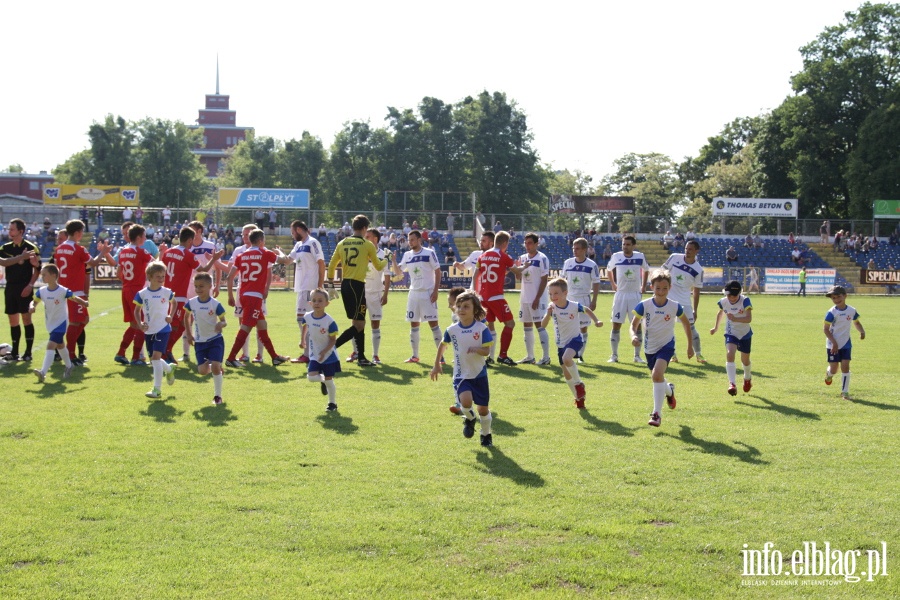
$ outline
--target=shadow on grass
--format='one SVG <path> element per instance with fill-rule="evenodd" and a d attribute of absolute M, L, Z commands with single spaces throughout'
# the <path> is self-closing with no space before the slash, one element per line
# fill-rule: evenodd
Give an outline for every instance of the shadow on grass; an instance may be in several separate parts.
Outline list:
<path fill-rule="evenodd" d="M 753 408 L 774 411 L 784 415 L 814 420 L 820 420 L 821 418 L 818 414 L 797 409 L 789 406 L 778 404 L 760 396 L 753 395 L 748 397 L 763 401 L 767 406 L 761 406 L 741 401 L 736 401 L 735 404 L 743 405 Z"/>
<path fill-rule="evenodd" d="M 238 420 L 238 417 L 234 416 L 232 412 L 225 404 L 216 406 L 209 406 L 196 410 L 192 413 L 195 419 L 207 422 L 208 427 L 222 427 L 227 426 L 228 422 Z"/>
<path fill-rule="evenodd" d="M 766 465 L 770 463 L 758 457 L 762 456 L 759 450 L 742 442 L 734 442 L 738 447 L 729 445 L 725 443 L 706 440 L 696 437 L 689 426 L 682 425 L 678 436 L 662 432 L 658 435 L 668 436 L 700 449 L 702 452 L 726 457 L 735 458 L 743 462 L 754 464 Z"/>
<path fill-rule="evenodd" d="M 174 423 L 176 418 L 181 416 L 184 412 L 183 410 L 178 410 L 173 406 L 168 405 L 164 400 L 155 400 L 148 405 L 146 410 L 138 412 L 142 416 L 152 417 L 156 421 L 162 423 Z"/>
<path fill-rule="evenodd" d="M 893 410 L 895 411 L 900 410 L 900 406 L 880 403 L 864 400 L 857 398 L 850 398 L 849 402 L 880 409 L 883 410 Z"/>
<path fill-rule="evenodd" d="M 515 461 L 508 457 L 497 447 L 486 448 L 487 452 L 479 452 L 476 457 L 477 461 L 483 466 L 486 471 L 492 475 L 509 479 L 519 485 L 530 487 L 542 487 L 545 483 L 544 479 L 538 474 L 533 472 L 528 471 L 519 466 Z"/>
<path fill-rule="evenodd" d="M 348 374 L 354 377 L 376 381 L 384 381 L 402 385 L 409 385 L 423 377 L 427 378 L 432 366 L 422 363 L 410 367 L 421 366 L 421 372 L 414 370 L 389 366 L 383 363 L 376 367 L 359 367 L 355 365 L 351 367 L 344 367 L 343 374 Z"/>
<path fill-rule="evenodd" d="M 73 396 L 79 392 L 88 389 L 87 386 L 75 387 L 72 384 L 73 377 L 68 380 L 70 384 L 66 385 L 63 381 L 47 381 L 42 385 L 37 383 L 38 387 L 32 388 L 27 387 L 22 390 L 26 393 L 34 395 L 40 398 L 56 398 L 63 399 L 67 396 Z"/>
<path fill-rule="evenodd" d="M 579 416 L 589 425 L 589 430 L 601 431 L 614 436 L 632 437 L 637 428 L 628 428 L 619 423 L 610 421 L 604 421 L 592 415 L 588 409 L 578 411 Z"/>
<path fill-rule="evenodd" d="M 492 431 L 497 433 L 504 437 L 513 437 L 525 432 L 526 430 L 507 421 L 500 419 L 497 411 L 493 411 L 492 427 L 491 425 Z"/>
<path fill-rule="evenodd" d="M 352 423 L 352 417 L 347 417 L 340 414 L 336 411 L 329 411 L 324 414 L 317 416 L 316 420 L 320 422 L 323 428 L 331 430 L 342 435 L 351 435 L 357 433 L 359 427 Z"/>
<path fill-rule="evenodd" d="M 646 378 L 650 372 L 645 365 L 636 364 L 628 367 L 622 366 L 622 361 L 619 363 L 604 363 L 601 365 L 592 365 L 589 363 L 578 365 L 579 372 L 591 373 L 597 375 L 606 375 L 625 376 L 639 379 Z"/>

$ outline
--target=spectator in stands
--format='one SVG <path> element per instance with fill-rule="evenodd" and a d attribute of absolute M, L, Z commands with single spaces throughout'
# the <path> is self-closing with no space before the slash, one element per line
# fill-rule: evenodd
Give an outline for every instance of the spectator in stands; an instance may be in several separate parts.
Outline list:
<path fill-rule="evenodd" d="M 834 236 L 833 251 L 836 252 L 841 248 L 843 237 L 844 234 L 842 230 L 838 230 Z"/>
<path fill-rule="evenodd" d="M 608 241 L 604 247 L 602 259 L 604 263 L 608 263 L 612 256 L 612 249 L 611 245 Z"/>
<path fill-rule="evenodd" d="M 763 241 L 758 233 L 753 237 L 753 247 L 759 249 L 763 248 L 764 244 Z"/>
<path fill-rule="evenodd" d="M 696 236 L 692 229 L 688 229 L 684 237 L 686 242 L 689 241 L 693 240 L 697 237 Z"/>
<path fill-rule="evenodd" d="M 498 220 L 497 220 L 494 225 L 493 229 L 495 233 L 497 233 L 503 230 L 502 223 Z"/>
<path fill-rule="evenodd" d="M 793 263 L 799 264 L 800 258 L 800 251 L 798 247 L 794 246 L 792 251 L 791 254 L 791 259 Z"/>
<path fill-rule="evenodd" d="M 738 260 L 739 258 L 738 254 L 733 245 L 731 245 L 726 251 L 725 255 L 726 261 L 730 263 Z"/>
<path fill-rule="evenodd" d="M 144 211 L 139 205 L 134 211 L 134 220 L 136 224 L 143 225 L 143 217 Z"/>
<path fill-rule="evenodd" d="M 743 247 L 748 248 L 753 248 L 753 240 L 752 236 L 749 232 L 745 237 Z"/>
<path fill-rule="evenodd" d="M 447 263 L 452 265 L 455 261 L 456 257 L 455 253 L 452 248 L 448 247 L 445 254 L 445 259 Z"/>
<path fill-rule="evenodd" d="M 547 248 L 547 243 L 545 238 L 542 234 L 541 236 L 540 234 L 538 244 L 539 250 L 543 251 L 543 250 Z"/>
<path fill-rule="evenodd" d="M 428 239 L 430 244 L 435 245 L 440 245 L 442 241 L 442 237 L 435 227 L 428 233 Z"/>
<path fill-rule="evenodd" d="M 258 229 L 264 229 L 265 224 L 266 214 L 262 208 L 258 208 L 254 214 L 254 218 Z"/>
<path fill-rule="evenodd" d="M 99 206 L 96 212 L 96 216 L 97 230 L 102 230 L 103 226 L 103 211 Z"/>
<path fill-rule="evenodd" d="M 324 224 L 325 223 L 320 223 L 318 230 L 318 237 L 320 241 L 326 237 L 327 235 L 327 230 Z"/>
<path fill-rule="evenodd" d="M 869 258 L 869 260 L 866 266 L 867 270 L 876 270 L 877 268 L 874 258 Z"/>
<path fill-rule="evenodd" d="M 79 215 L 81 220 L 85 225 L 86 230 L 89 224 L 89 211 L 87 207 L 83 206 L 80 210 Z"/>
<path fill-rule="evenodd" d="M 166 227 L 170 226 L 172 213 L 170 207 L 165 207 L 162 212 L 163 223 Z"/>
<path fill-rule="evenodd" d="M 408 221 L 409 220 L 404 220 L 403 227 L 403 233 L 404 235 L 408 235 L 412 230 L 412 229 Z"/>
<path fill-rule="evenodd" d="M 895 230 L 890 234 L 889 239 L 889 245 L 894 246 L 898 245 L 899 242 L 900 244 L 900 232 L 899 232 Z"/>
<path fill-rule="evenodd" d="M 447 229 L 448 234 L 453 235 L 455 230 L 454 231 L 455 218 L 452 213 L 453 212 L 448 212 L 446 219 Z"/>
<path fill-rule="evenodd" d="M 870 249 L 873 251 L 877 251 L 879 247 L 879 243 L 876 236 L 872 236 L 871 238 L 870 245 Z"/>
<path fill-rule="evenodd" d="M 828 245 L 829 241 L 829 234 L 830 224 L 828 220 L 825 220 L 820 227 L 820 244 L 824 245 Z"/>
<path fill-rule="evenodd" d="M 788 237 L 788 244 L 792 246 L 795 244 L 795 237 L 793 232 L 791 232 Z"/>
<path fill-rule="evenodd" d="M 674 236 L 669 229 L 667 230 L 662 239 L 662 245 L 667 251 L 671 251 L 673 249 L 674 241 Z"/>
<path fill-rule="evenodd" d="M 273 207 L 268 213 L 269 229 L 270 233 L 274 234 L 277 222 L 277 214 Z"/>
<path fill-rule="evenodd" d="M 870 250 L 870 241 L 868 237 L 864 237 L 861 245 L 859 249 L 862 253 L 867 254 Z"/>
<path fill-rule="evenodd" d="M 685 236 L 680 232 L 675 233 L 674 246 L 675 251 L 678 251 L 684 247 L 685 241 Z"/>
<path fill-rule="evenodd" d="M 895 293 L 896 287 L 894 283 L 890 283 L 886 285 L 886 295 L 892 295 Z M 890 264 L 886 267 L 890 271 L 895 271 L 894 265 Z"/>
<path fill-rule="evenodd" d="M 134 216 L 133 210 L 129 207 L 126 206 L 122 212 L 122 216 L 123 222 L 133 221 L 132 220 Z"/>
<path fill-rule="evenodd" d="M 352 235 L 352 229 L 349 223 L 346 220 L 342 228 L 342 229 L 344 236 L 344 237 L 348 237 Z"/>

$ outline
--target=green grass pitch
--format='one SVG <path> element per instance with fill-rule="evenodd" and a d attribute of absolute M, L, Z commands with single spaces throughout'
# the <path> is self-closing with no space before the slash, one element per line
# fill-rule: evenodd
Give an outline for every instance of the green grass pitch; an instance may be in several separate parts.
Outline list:
<path fill-rule="evenodd" d="M 587 388 L 587 411 L 576 410 L 556 364 L 552 365 L 490 368 L 495 448 L 485 449 L 462 436 L 461 421 L 447 410 L 452 402 L 449 368 L 437 383 L 427 379 L 435 349 L 424 326 L 421 365 L 402 363 L 410 355 L 404 293 L 391 293 L 383 326 L 382 367 L 364 369 L 348 364 L 336 378 L 339 412 L 326 414 L 324 398 L 299 365 L 253 365 L 225 373 L 224 406 L 214 407 L 212 381 L 197 374 L 194 362 L 178 365 L 176 382 L 158 402 L 146 399 L 152 370 L 112 362 L 123 328 L 117 290 L 92 292 L 86 367 L 64 382 L 58 363 L 41 387 L 29 370 L 39 366 L 47 338 L 39 311 L 35 361 L 0 369 L 0 598 L 575 598 L 611 596 L 629 598 L 897 598 L 900 545 L 900 418 L 898 302 L 891 298 L 849 296 L 867 330 L 865 341 L 853 332 L 852 401 L 840 399 L 840 381 L 826 388 L 823 321 L 830 299 L 754 296 L 753 390 L 728 397 L 721 332 L 710 337 L 717 297 L 701 298 L 699 320 L 707 366 L 685 361 L 683 332 L 676 331 L 681 361 L 668 369 L 679 399 L 676 411 L 664 410 L 661 429 L 646 426 L 653 395 L 647 367 L 626 362 L 608 365 L 610 295 L 601 296 L 597 312 L 606 326 L 591 330 L 586 362 L 580 369 Z M 887 549 L 886 574 L 851 582 L 845 576 L 790 575 L 791 554 L 809 542 L 841 551 L 840 567 L 859 550 L 855 574 L 867 570 L 866 551 Z M 298 334 L 292 293 L 273 293 L 268 302 L 272 336 L 278 352 L 296 356 Z M 745 576 L 747 550 L 762 550 L 768 541 L 783 555 L 775 575 Z M 511 355 L 524 357 L 522 329 L 517 325 Z M 347 324 L 338 301 L 328 308 L 343 328 Z M 226 346 L 234 339 L 236 324 L 229 311 Z M 444 327 L 448 324 L 445 295 L 440 296 Z"/>

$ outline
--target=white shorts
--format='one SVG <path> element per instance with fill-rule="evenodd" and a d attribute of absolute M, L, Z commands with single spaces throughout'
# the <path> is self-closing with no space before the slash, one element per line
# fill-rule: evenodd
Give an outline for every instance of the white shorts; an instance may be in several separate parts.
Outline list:
<path fill-rule="evenodd" d="M 381 292 L 366 292 L 365 296 L 366 300 L 366 311 L 371 321 L 380 321 L 383 317 L 383 308 L 381 301 L 383 293 Z"/>
<path fill-rule="evenodd" d="M 437 321 L 439 313 L 436 302 L 430 302 L 431 293 L 428 291 L 410 291 L 408 297 L 406 318 L 406 322 Z"/>
<path fill-rule="evenodd" d="M 590 309 L 590 296 L 580 297 L 575 296 L 571 296 L 568 298 L 570 302 L 571 301 L 577 302 L 582 305 L 582 307 Z M 583 329 L 589 327 L 592 323 L 590 317 L 585 313 L 580 313 L 579 318 L 580 327 Z"/>
<path fill-rule="evenodd" d="M 298 317 L 303 317 L 308 312 L 312 310 L 309 300 L 312 290 L 302 290 L 297 292 L 296 313 Z"/>
<path fill-rule="evenodd" d="M 631 323 L 632 315 L 634 309 L 642 300 L 642 295 L 638 292 L 617 292 L 614 294 L 613 305 L 611 315 L 611 323 Z"/>
<path fill-rule="evenodd" d="M 542 300 L 536 310 L 532 308 L 532 302 L 522 302 L 519 309 L 518 321 L 526 323 L 537 323 L 541 322 L 547 311 L 548 305 L 548 301 Z"/>
<path fill-rule="evenodd" d="M 695 321 L 695 316 L 693 311 L 692 302 L 683 302 L 676 300 L 682 307 L 685 315 L 688 319 L 690 324 L 693 325 Z"/>

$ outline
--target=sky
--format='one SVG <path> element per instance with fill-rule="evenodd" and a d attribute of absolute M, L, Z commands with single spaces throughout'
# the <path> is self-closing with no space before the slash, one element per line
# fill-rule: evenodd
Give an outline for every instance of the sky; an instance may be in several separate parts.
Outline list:
<path fill-rule="evenodd" d="M 42 3 L 16 2 L 4 7 L 4 34 L 4 91 L 0 92 L 0 168 L 20 163 L 28 173 L 49 171 L 88 145 L 87 128 L 111 114 L 133 120 L 150 117 L 194 124 L 208 94 L 215 92 L 218 56 L 220 93 L 229 95 L 238 125 L 255 127 L 256 135 L 288 140 L 308 131 L 328 147 L 344 123 L 360 119 L 381 128 L 389 106 L 415 109 L 424 96 L 454 103 L 485 90 L 502 92 L 525 114 L 540 161 L 556 169 L 580 170 L 598 180 L 613 170 L 613 161 L 629 152 L 661 152 L 677 161 L 695 155 L 707 140 L 735 118 L 762 114 L 778 106 L 791 92 L 790 77 L 803 68 L 799 49 L 860 5 L 860 0 L 759 0 L 750 4 L 700 0 L 607 3 L 561 0 L 545 4 L 496 0 L 341 2 L 204 2 L 160 0 L 154 3 L 128 3 L 87 0 L 77 3 L 52 0 Z"/>

